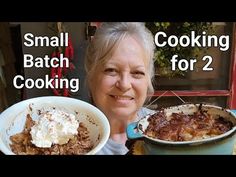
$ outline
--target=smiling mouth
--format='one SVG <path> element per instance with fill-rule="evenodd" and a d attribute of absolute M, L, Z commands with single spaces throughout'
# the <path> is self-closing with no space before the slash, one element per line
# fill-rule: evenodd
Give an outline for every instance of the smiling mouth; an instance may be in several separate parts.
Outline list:
<path fill-rule="evenodd" d="M 113 95 L 109 95 L 112 97 L 118 100 L 133 100 L 134 98 L 129 96 L 125 96 Z"/>

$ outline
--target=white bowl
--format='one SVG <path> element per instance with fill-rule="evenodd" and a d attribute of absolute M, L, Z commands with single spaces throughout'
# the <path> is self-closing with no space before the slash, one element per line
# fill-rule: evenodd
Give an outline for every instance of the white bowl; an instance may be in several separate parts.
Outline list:
<path fill-rule="evenodd" d="M 23 131 L 26 119 L 27 114 L 30 114 L 33 120 L 35 120 L 39 117 L 38 112 L 40 110 L 46 110 L 54 108 L 62 110 L 75 115 L 75 116 L 79 115 L 78 117 L 79 121 L 83 122 L 88 129 L 90 138 L 94 145 L 93 149 L 87 153 L 88 155 L 97 153 L 104 146 L 108 139 L 110 134 L 110 126 L 108 121 L 105 115 L 98 109 L 92 105 L 83 101 L 77 99 L 65 97 L 55 96 L 47 96 L 43 97 L 39 97 L 26 100 L 20 102 L 10 107 L 0 114 L 0 150 L 5 154 L 10 155 L 14 155 L 9 145 L 11 143 L 10 136 Z M 84 115 L 86 116 L 79 116 Z"/>

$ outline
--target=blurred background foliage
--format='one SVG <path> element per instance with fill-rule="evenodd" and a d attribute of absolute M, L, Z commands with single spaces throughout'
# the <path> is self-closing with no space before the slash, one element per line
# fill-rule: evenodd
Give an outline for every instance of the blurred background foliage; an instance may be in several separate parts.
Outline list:
<path fill-rule="evenodd" d="M 154 57 L 156 69 L 157 71 L 157 75 L 170 77 L 179 76 L 184 76 L 186 72 L 178 70 L 178 69 L 174 71 L 171 71 L 171 63 L 170 61 L 173 55 L 178 55 L 178 59 L 186 59 L 188 60 L 192 58 L 197 58 L 201 52 L 205 52 L 201 49 L 203 48 L 188 46 L 190 47 L 181 47 L 179 44 L 175 47 L 171 47 L 167 45 L 163 47 L 157 47 L 155 53 Z M 204 31 L 208 34 L 212 33 L 214 31 L 212 23 L 208 22 L 146 22 L 146 27 L 152 32 L 154 36 L 158 31 L 162 31 L 166 33 L 167 37 L 171 35 L 174 35 L 178 37 L 178 38 L 184 35 L 190 36 L 191 35 L 191 31 L 195 31 L 196 36 L 197 35 L 202 35 L 203 30 Z"/>

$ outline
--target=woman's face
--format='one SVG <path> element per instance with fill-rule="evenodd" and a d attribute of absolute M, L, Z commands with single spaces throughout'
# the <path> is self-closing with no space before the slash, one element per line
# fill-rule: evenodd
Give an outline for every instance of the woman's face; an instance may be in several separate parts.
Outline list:
<path fill-rule="evenodd" d="M 145 100 L 147 95 L 148 83 L 148 78 L 149 78 L 147 69 L 148 67 L 148 62 L 145 58 L 145 54 L 142 47 L 134 38 L 130 37 L 126 37 L 119 43 L 118 47 L 111 56 L 111 57 L 103 66 L 99 66 L 95 72 L 90 84 L 91 92 L 94 102 L 97 107 L 104 112 L 108 119 L 114 118 L 122 120 L 130 119 L 134 119 L 136 115 L 137 111 L 143 104 Z"/>

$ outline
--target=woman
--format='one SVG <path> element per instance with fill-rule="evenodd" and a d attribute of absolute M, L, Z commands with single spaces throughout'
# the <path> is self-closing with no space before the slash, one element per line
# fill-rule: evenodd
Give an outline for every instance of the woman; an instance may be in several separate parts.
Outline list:
<path fill-rule="evenodd" d="M 111 128 L 110 138 L 105 146 L 98 154 L 126 154 L 128 150 L 125 145 L 127 139 L 126 134 L 126 128 L 129 123 L 136 121 L 152 111 L 142 107 L 147 97 L 147 95 L 153 92 L 153 88 L 151 79 L 154 73 L 153 58 L 155 45 L 152 34 L 147 29 L 143 23 L 133 23 L 129 22 L 125 23 L 113 23 L 103 23 L 96 32 L 94 37 L 88 47 L 86 55 L 85 66 L 87 74 L 88 84 L 89 90 L 91 95 L 92 103 L 102 111 L 108 118 Z"/>

